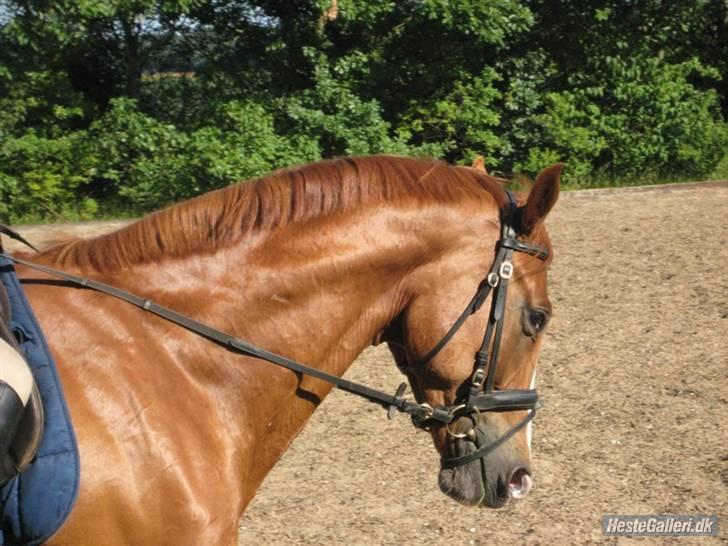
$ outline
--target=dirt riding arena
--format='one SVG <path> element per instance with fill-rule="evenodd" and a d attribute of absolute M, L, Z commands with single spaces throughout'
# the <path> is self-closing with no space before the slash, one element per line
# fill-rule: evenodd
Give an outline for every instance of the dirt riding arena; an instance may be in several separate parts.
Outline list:
<path fill-rule="evenodd" d="M 548 220 L 557 257 L 550 273 L 550 292 L 555 311 L 540 360 L 537 385 L 546 405 L 534 423 L 535 487 L 528 499 L 496 511 L 461 507 L 439 492 L 437 485 L 438 459 L 427 434 L 414 431 L 405 417 L 388 423 L 383 410 L 340 392 L 329 397 L 268 478 L 240 523 L 240 544 L 348 544 L 427 545 L 614 543 L 725 543 L 728 536 L 728 183 L 641 190 L 607 190 L 564 194 Z M 721 538 L 608 539 L 601 534 L 600 516 L 612 514 L 719 514 Z M 366 351 L 346 376 L 393 391 L 403 379 L 383 347 Z M 109 229 L 109 224 L 22 229 L 32 241 L 52 240 L 77 233 L 92 233 Z"/>

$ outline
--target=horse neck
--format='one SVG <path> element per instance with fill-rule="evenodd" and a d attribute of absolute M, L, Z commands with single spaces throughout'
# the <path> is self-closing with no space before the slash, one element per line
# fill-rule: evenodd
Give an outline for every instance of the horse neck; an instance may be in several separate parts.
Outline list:
<path fill-rule="evenodd" d="M 314 220 L 303 225 L 290 225 L 266 234 L 256 235 L 235 246 L 155 264 L 140 264 L 124 270 L 122 281 L 116 274 L 107 279 L 111 284 L 122 282 L 128 289 L 262 347 L 341 376 L 356 357 L 400 311 L 406 303 L 405 279 L 426 257 L 431 249 L 423 231 L 414 228 L 413 223 L 422 224 L 424 219 L 414 211 L 379 210 Z"/>
<path fill-rule="evenodd" d="M 432 253 L 431 233 L 443 234 L 442 223 L 434 209 L 425 214 L 419 209 L 401 210 L 382 208 L 314 220 L 301 225 L 292 225 L 247 239 L 242 244 L 157 265 L 135 265 L 124 274 L 123 285 L 141 294 L 271 351 L 339 376 L 405 306 L 408 298 L 407 279 Z M 226 415 L 235 416 L 231 436 L 245 438 L 235 459 L 246 462 L 243 506 L 247 503 L 263 478 L 332 387 L 328 383 L 295 374 L 275 365 L 224 352 L 206 340 L 194 338 L 158 321 L 159 334 L 148 334 L 161 339 L 185 335 L 185 349 L 179 358 L 179 365 L 190 369 L 190 374 L 206 374 L 199 381 L 215 384 L 216 405 L 229 404 Z M 432 233 L 423 226 L 433 226 Z"/>

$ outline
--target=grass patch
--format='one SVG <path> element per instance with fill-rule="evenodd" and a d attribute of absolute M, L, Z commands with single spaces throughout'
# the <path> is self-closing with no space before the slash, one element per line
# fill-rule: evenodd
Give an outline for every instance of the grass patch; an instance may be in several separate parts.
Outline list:
<path fill-rule="evenodd" d="M 587 179 L 566 181 L 562 185 L 562 189 L 567 190 L 572 190 L 627 187 L 651 185 L 657 185 L 696 182 L 715 180 L 728 180 L 728 155 L 727 153 L 710 175 L 701 177 L 682 175 L 659 175 L 655 173 L 645 173 L 638 177 L 620 177 L 616 178 L 606 175 L 597 175 Z"/>

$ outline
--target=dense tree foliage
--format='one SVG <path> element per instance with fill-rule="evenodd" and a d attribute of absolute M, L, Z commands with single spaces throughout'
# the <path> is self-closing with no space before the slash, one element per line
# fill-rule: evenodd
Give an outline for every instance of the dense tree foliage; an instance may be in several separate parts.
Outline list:
<path fill-rule="evenodd" d="M 475 154 L 485 154 L 489 168 L 508 174 L 517 171 L 533 172 L 553 161 L 567 161 L 566 181 L 573 185 L 707 176 L 722 159 L 728 143 L 728 2 L 724 0 L 305 0 L 286 2 L 263 0 L 0 0 L 0 219 L 13 221 L 143 211 L 276 168 L 338 155 L 384 152 L 431 155 L 465 163 Z"/>

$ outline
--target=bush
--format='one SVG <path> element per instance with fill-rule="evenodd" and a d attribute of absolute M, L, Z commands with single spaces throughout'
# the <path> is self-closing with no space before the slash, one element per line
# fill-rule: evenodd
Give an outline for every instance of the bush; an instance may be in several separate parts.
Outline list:
<path fill-rule="evenodd" d="M 658 59 L 627 60 L 619 58 L 607 58 L 602 69 L 572 76 L 573 89 L 548 94 L 538 110 L 520 122 L 531 131 L 531 138 L 522 145 L 522 155 L 514 160 L 515 166 L 529 172 L 534 172 L 554 161 L 567 161 L 569 166 L 565 181 L 582 185 L 605 178 L 611 180 L 647 178 L 655 180 L 680 177 L 697 178 L 709 175 L 723 156 L 728 142 L 716 92 L 697 89 L 689 81 L 693 74 L 717 77 L 714 72 L 704 67 L 696 60 L 678 64 L 663 63 Z"/>
<path fill-rule="evenodd" d="M 38 137 L 30 133 L 20 138 L 6 140 L 0 147 L 0 216 L 5 222 L 32 221 L 44 218 L 88 218 L 99 210 L 97 201 L 101 201 L 102 209 L 141 211 L 150 210 L 238 181 L 261 175 L 279 167 L 313 161 L 319 158 L 318 145 L 312 138 L 297 136 L 281 136 L 274 130 L 273 115 L 257 103 L 236 101 L 218 105 L 209 126 L 187 133 L 139 112 L 134 101 L 122 99 L 113 100 L 110 110 L 86 130 L 79 130 L 55 139 Z"/>
<path fill-rule="evenodd" d="M 80 132 L 53 139 L 39 137 L 31 133 L 6 140 L 0 146 L 0 219 L 6 222 L 33 221 L 44 218 L 65 219 L 89 219 L 97 212 L 97 203 L 91 198 L 83 195 L 85 185 L 90 182 L 94 173 L 93 165 L 79 151 L 78 141 L 85 136 Z"/>
<path fill-rule="evenodd" d="M 418 143 L 429 146 L 429 150 L 438 156 L 442 155 L 451 161 L 470 160 L 474 155 L 483 154 L 491 159 L 490 166 L 498 164 L 498 151 L 502 146 L 502 140 L 498 135 L 496 129 L 499 124 L 501 117 L 496 107 L 496 101 L 502 96 L 493 83 L 500 79 L 493 68 L 485 68 L 479 75 L 472 77 L 463 73 L 449 93 L 443 97 L 422 104 L 412 103 L 403 117 L 403 127 L 412 132 L 413 138 Z"/>
<path fill-rule="evenodd" d="M 311 139 L 281 136 L 274 130 L 273 115 L 260 105 L 249 101 L 234 101 L 218 105 L 208 126 L 186 133 L 169 124 L 164 124 L 139 112 L 133 101 L 118 99 L 113 102 L 111 110 L 90 128 L 89 133 L 94 142 L 98 143 L 97 156 L 103 159 L 104 169 L 99 172 L 100 178 L 114 187 L 115 191 L 129 207 L 147 210 L 160 207 L 231 183 L 260 175 L 282 166 L 313 161 L 319 157 L 318 148 Z"/>
<path fill-rule="evenodd" d="M 379 153 L 415 154 L 439 151 L 432 148 L 411 145 L 407 142 L 411 135 L 407 129 L 396 131 L 383 117 L 379 103 L 373 99 L 366 100 L 357 94 L 353 82 L 365 69 L 363 56 L 356 54 L 331 62 L 324 56 L 308 51 L 307 55 L 315 62 L 314 84 L 311 89 L 292 94 L 277 102 L 286 133 L 303 135 L 315 141 L 322 157 Z"/>
<path fill-rule="evenodd" d="M 727 143 L 719 109 L 718 98 L 714 90 L 705 91 L 695 88 L 688 79 L 693 75 L 720 77 L 694 60 L 679 64 L 662 63 L 657 59 L 649 59 L 641 63 L 614 59 L 609 61 L 606 73 L 616 80 L 613 86 L 605 88 L 606 102 L 605 115 L 600 122 L 600 129 L 608 142 L 609 152 L 598 167 L 606 167 L 612 176 L 638 176 L 654 172 L 659 176 L 674 176 L 701 177 L 710 173 L 723 156 Z"/>

